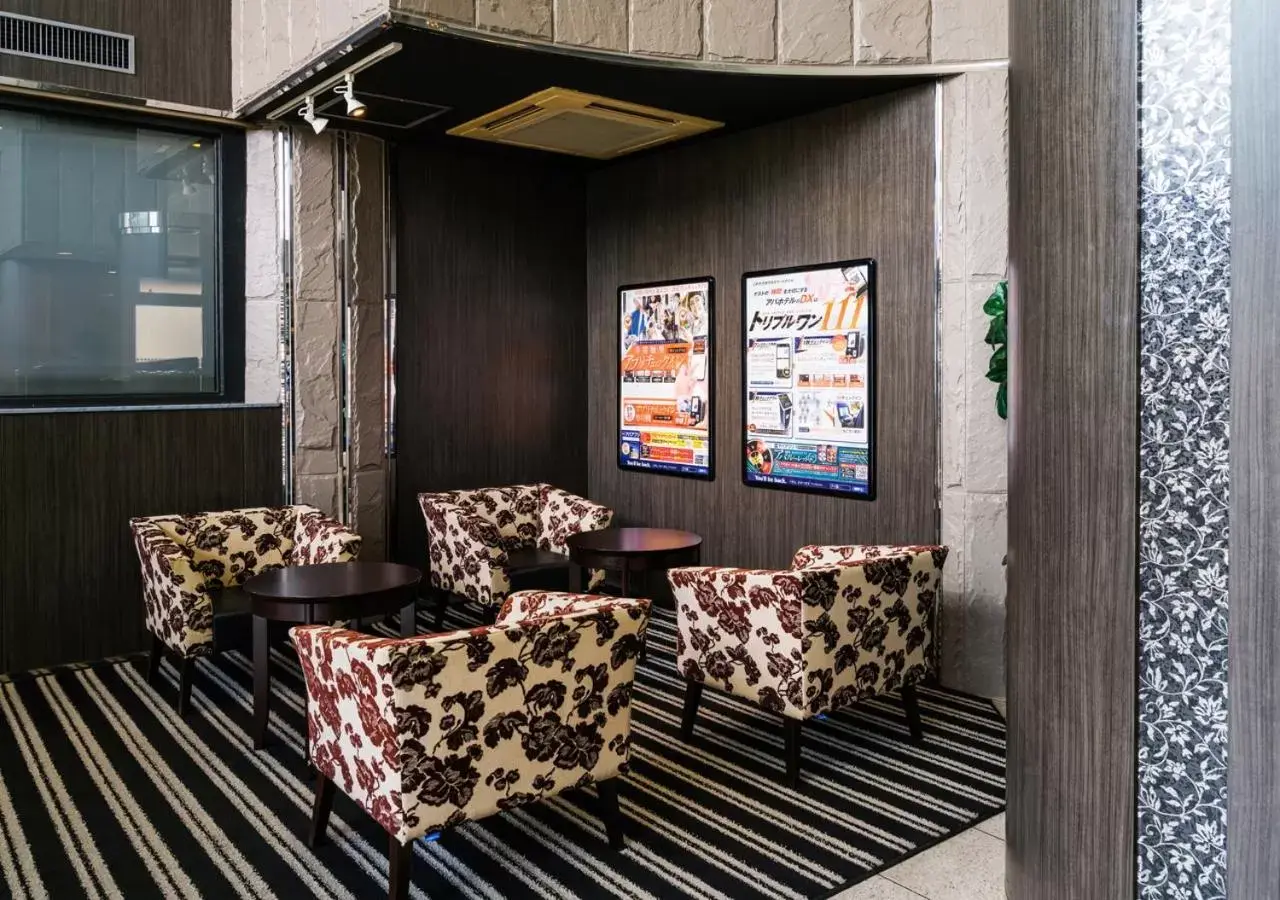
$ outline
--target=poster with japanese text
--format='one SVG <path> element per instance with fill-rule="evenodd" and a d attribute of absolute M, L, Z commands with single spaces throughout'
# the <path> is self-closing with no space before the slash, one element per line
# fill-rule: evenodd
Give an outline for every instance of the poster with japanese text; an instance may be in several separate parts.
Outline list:
<path fill-rule="evenodd" d="M 619 289 L 620 320 L 618 464 L 620 468 L 704 479 L 714 479 L 712 328 L 714 279 L 707 277 L 687 281 L 625 286 Z"/>
<path fill-rule="evenodd" d="M 744 328 L 744 419 L 743 480 L 748 485 L 834 494 L 864 499 L 874 499 L 874 260 L 859 260 L 820 266 L 747 273 L 743 278 Z"/>

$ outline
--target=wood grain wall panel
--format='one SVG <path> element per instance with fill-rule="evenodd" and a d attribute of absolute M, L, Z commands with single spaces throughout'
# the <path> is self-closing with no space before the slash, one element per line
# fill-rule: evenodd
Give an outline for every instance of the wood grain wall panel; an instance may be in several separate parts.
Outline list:
<path fill-rule="evenodd" d="M 394 151 L 398 210 L 396 509 L 395 559 L 420 565 L 425 564 L 425 532 L 416 498 L 419 492 L 546 481 L 578 493 L 586 490 L 586 389 L 583 177 L 580 171 L 534 154 L 488 153 L 475 147 L 401 146 Z"/>
<path fill-rule="evenodd" d="M 1228 767 L 1228 894 L 1230 898 L 1275 897 L 1280 878 L 1280 772 L 1276 766 L 1276 749 L 1280 744 L 1280 681 L 1276 675 L 1280 649 L 1280 606 L 1275 602 L 1280 571 L 1280 459 L 1280 372 L 1274 353 L 1280 342 L 1280 249 L 1280 117 L 1280 59 L 1274 50 L 1280 43 L 1280 7 L 1272 0 L 1233 0 L 1232 77 L 1231 419 L 1230 602 L 1228 681 L 1230 716 Z"/>
<path fill-rule="evenodd" d="M 270 407 L 221 409 L 0 415 L 0 484 L 5 492 L 0 514 L 0 672 L 92 659 L 142 649 L 146 644 L 139 570 L 127 523 L 133 516 L 226 509 L 282 502 L 280 409 Z"/>
<path fill-rule="evenodd" d="M 1008 895 L 1017 900 L 1091 900 L 1135 896 L 1136 583 L 1138 359 L 1136 4 L 1114 0 L 1024 0 L 1011 6 L 1010 134 L 1011 234 L 1009 537 L 1008 574 Z"/>
<path fill-rule="evenodd" d="M 805 543 L 925 542 L 938 539 L 935 491 L 938 417 L 935 395 L 934 88 L 909 89 L 801 118 L 666 151 L 592 173 L 588 190 L 588 290 L 590 330 L 589 451 L 591 497 L 610 505 L 628 523 L 689 529 L 704 536 L 703 561 L 712 564 L 785 567 L 798 546 Z M 741 276 L 744 271 L 873 256 L 878 262 L 878 499 L 871 502 L 745 487 L 741 480 Z M 617 469 L 617 287 L 622 284 L 704 275 L 716 277 L 715 411 L 717 480 L 708 483 Z"/>
<path fill-rule="evenodd" d="M 220 110 L 231 108 L 231 2 L 213 2 L 134 0 L 5 0 L 3 11 L 133 35 L 135 39 L 135 71 L 133 75 L 0 53 L 0 75 L 120 96 L 158 100 Z"/>

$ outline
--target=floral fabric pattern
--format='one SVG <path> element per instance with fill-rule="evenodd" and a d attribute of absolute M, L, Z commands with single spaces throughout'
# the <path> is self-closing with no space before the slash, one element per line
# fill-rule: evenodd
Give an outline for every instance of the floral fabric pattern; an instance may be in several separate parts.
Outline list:
<path fill-rule="evenodd" d="M 1228 675 L 1231 335 L 1232 4 L 1226 1 L 1146 0 L 1139 5 L 1140 151 L 1140 390 L 1138 620 L 1137 881 L 1140 900 L 1223 900 L 1228 894 L 1229 843 L 1243 836 L 1227 834 L 1229 723 Z"/>
<path fill-rule="evenodd" d="M 309 746 L 312 763 L 401 842 L 468 820 L 477 819 L 626 772 L 630 753 L 630 704 L 636 664 L 648 622 L 649 601 L 566 595 L 523 598 L 523 592 L 512 595 L 509 619 L 498 625 L 407 639 L 383 639 L 325 626 L 302 626 L 291 629 L 307 683 Z M 524 608 L 538 611 L 524 620 L 513 613 Z"/>
<path fill-rule="evenodd" d="M 431 584 L 434 588 L 458 595 L 485 606 L 499 606 L 510 591 L 509 554 L 514 551 L 540 549 L 567 555 L 566 540 L 570 535 L 609 527 L 613 515 L 612 510 L 546 484 L 531 485 L 419 494 L 419 502 L 426 524 Z M 592 570 L 588 590 L 594 589 L 604 580 L 605 572 Z"/>
<path fill-rule="evenodd" d="M 213 652 L 213 609 L 210 591 L 226 587 L 237 587 L 256 574 L 276 568 L 318 562 L 341 562 L 357 558 L 361 538 L 313 507 L 291 506 L 131 519 L 130 526 L 141 567 L 147 628 L 170 648 L 186 658 Z"/>
<path fill-rule="evenodd" d="M 936 674 L 933 625 L 936 617 L 946 547 L 884 547 L 861 553 L 841 553 L 854 548 L 804 548 L 804 567 L 783 572 L 709 567 L 677 568 L 667 573 L 678 605 L 677 668 L 689 681 L 708 683 L 791 718 L 804 719 L 847 706 L 862 699 L 898 689 Z M 834 565 L 815 561 L 836 558 L 849 560 Z"/>

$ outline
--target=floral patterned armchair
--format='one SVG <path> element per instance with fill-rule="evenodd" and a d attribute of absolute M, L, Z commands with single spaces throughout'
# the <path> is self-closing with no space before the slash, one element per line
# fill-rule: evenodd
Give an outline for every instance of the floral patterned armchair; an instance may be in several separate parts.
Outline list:
<path fill-rule="evenodd" d="M 507 597 L 495 625 L 405 639 L 376 638 L 327 626 L 301 626 L 291 629 L 306 680 L 310 760 L 319 773 L 311 834 L 313 846 L 324 835 L 335 784 L 378 822 L 389 834 L 390 897 L 407 897 L 413 842 L 418 837 L 595 782 L 611 846 L 621 848 L 623 833 L 614 777 L 627 771 L 630 748 L 630 705 L 635 668 L 648 620 L 649 601 L 563 593 L 517 592 Z"/>
<path fill-rule="evenodd" d="M 485 489 L 419 494 L 419 501 L 426 524 L 431 588 L 437 595 L 437 629 L 441 626 L 448 597 L 455 594 L 496 611 L 512 588 L 512 577 L 520 572 L 568 566 L 566 540 L 570 535 L 607 528 L 612 520 L 613 510 L 544 483 Z M 594 590 L 604 581 L 604 571 L 592 571 L 586 590 Z"/>
<path fill-rule="evenodd" d="M 942 569 L 949 550 L 939 546 L 805 546 L 796 553 L 790 571 L 695 567 L 672 569 L 668 574 L 677 605 L 677 668 L 688 682 L 681 736 L 690 741 L 704 683 L 745 698 L 784 716 L 787 777 L 793 787 L 799 784 L 802 721 L 887 692 L 901 690 L 912 738 L 920 741 L 922 733 L 914 685 L 938 672 L 936 629 Z"/>
<path fill-rule="evenodd" d="M 147 627 L 153 637 L 148 679 L 154 682 L 163 651 L 167 648 L 182 660 L 178 711 L 184 714 L 188 706 L 194 659 L 214 652 L 214 616 L 226 612 L 248 612 L 244 596 L 233 590 L 258 573 L 285 566 L 348 561 L 357 558 L 361 544 L 360 537 L 319 510 L 308 506 L 289 506 L 130 519 L 130 525 L 141 566 Z"/>

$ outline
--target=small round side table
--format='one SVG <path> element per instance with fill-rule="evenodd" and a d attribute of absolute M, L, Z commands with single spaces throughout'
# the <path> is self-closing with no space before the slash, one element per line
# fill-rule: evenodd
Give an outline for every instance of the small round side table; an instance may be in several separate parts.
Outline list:
<path fill-rule="evenodd" d="M 265 747 L 268 726 L 270 688 L 269 673 L 269 623 L 273 621 L 300 624 L 310 624 L 399 612 L 402 637 L 411 637 L 415 631 L 416 600 L 421 574 L 417 569 L 400 564 L 375 562 L 345 562 L 278 568 L 259 574 L 245 582 L 243 589 L 250 595 L 253 620 L 254 718 L 253 732 L 255 750 Z"/>
<path fill-rule="evenodd" d="M 635 572 L 699 564 L 702 538 L 690 532 L 668 529 L 644 528 L 612 528 L 572 535 L 566 540 L 572 565 L 571 590 L 579 593 L 584 587 L 583 569 L 602 569 L 619 571 L 622 596 L 627 596 L 630 588 L 630 575 Z"/>

